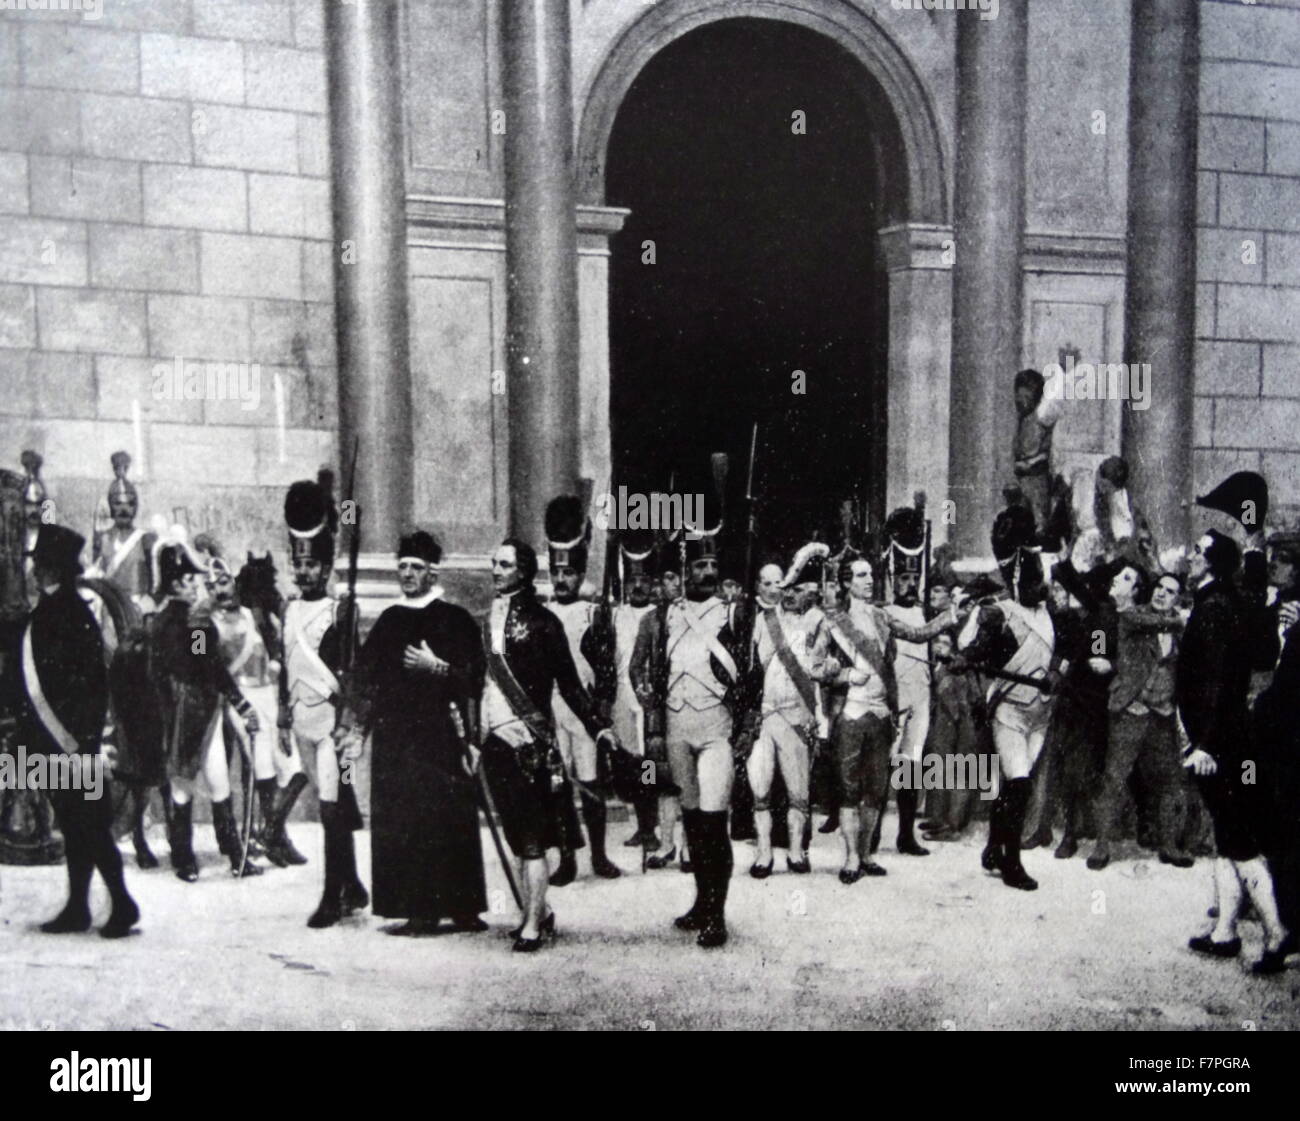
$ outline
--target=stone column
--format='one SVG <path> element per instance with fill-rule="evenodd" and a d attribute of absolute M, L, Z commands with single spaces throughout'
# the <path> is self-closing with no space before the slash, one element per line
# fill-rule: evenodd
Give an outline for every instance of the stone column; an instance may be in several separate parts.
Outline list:
<path fill-rule="evenodd" d="M 889 342 L 887 450 L 887 510 L 911 504 L 916 490 L 926 491 L 935 545 L 946 542 L 951 528 L 942 504 L 948 496 L 952 307 L 952 264 L 953 232 L 950 227 L 908 222 L 886 228 L 880 234 L 889 280 Z"/>
<path fill-rule="evenodd" d="M 989 555 L 992 516 L 1000 506 L 1000 488 L 1011 479 L 1011 445 L 1014 429 L 1013 382 L 1022 354 L 1022 247 L 1025 206 L 1025 121 L 1028 0 L 1003 0 L 997 19 L 981 20 L 977 11 L 956 13 L 958 134 L 954 198 L 955 256 L 953 282 L 952 387 L 949 420 L 949 492 L 947 496 L 955 502 L 956 521 L 951 537 L 963 555 Z"/>
<path fill-rule="evenodd" d="M 503 81 L 506 110 L 505 163 L 507 290 L 507 385 L 509 420 L 510 525 L 513 533 L 540 546 L 545 505 L 554 495 L 573 492 L 578 479 L 579 356 L 577 254 L 570 47 L 569 4 L 563 0 L 502 0 Z"/>
<path fill-rule="evenodd" d="M 1150 364 L 1151 406 L 1142 412 L 1123 407 L 1121 451 L 1130 468 L 1130 491 L 1135 505 L 1147 516 L 1161 548 L 1186 541 L 1189 515 L 1182 503 L 1192 497 L 1192 430 L 1195 304 L 1199 4 L 1185 0 L 1146 0 L 1133 4 L 1130 56 L 1128 221 L 1124 361 Z"/>
<path fill-rule="evenodd" d="M 346 487 L 354 440 L 360 440 L 355 495 L 363 513 L 364 546 L 368 552 L 391 554 L 400 532 L 409 525 L 413 509 L 412 445 L 403 123 L 398 0 L 355 0 L 326 4 L 339 393 L 339 487 Z"/>

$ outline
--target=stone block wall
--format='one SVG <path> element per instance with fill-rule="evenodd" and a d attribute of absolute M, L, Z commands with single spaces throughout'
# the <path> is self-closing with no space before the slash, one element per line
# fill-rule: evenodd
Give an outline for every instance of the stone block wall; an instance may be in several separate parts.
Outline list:
<path fill-rule="evenodd" d="M 1245 4 L 1238 0 L 1202 0 L 1197 263 L 1198 289 L 1195 424 L 1194 435 L 1196 483 L 1201 492 L 1233 469 L 1259 470 L 1269 479 L 1280 520 L 1300 521 L 1300 3 L 1290 0 Z"/>
<path fill-rule="evenodd" d="M 146 518 L 156 514 L 216 533 L 230 551 L 283 544 L 280 511 L 285 484 L 335 460 L 336 379 L 322 0 L 104 0 L 101 14 L 14 10 L 0 13 L 0 461 L 16 470 L 21 448 L 38 449 L 59 519 L 89 536 L 94 507 L 111 477 L 109 455 L 121 447 L 132 453 Z M 240 399 L 234 378 L 193 381 L 190 397 L 157 375 L 175 362 L 245 364 Z"/>

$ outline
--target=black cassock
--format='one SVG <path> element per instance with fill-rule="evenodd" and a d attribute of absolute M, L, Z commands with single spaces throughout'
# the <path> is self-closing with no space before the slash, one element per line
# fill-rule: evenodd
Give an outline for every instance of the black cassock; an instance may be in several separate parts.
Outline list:
<path fill-rule="evenodd" d="M 381 916 L 432 920 L 477 915 L 487 910 L 475 784 L 461 765 L 464 755 L 451 712 L 454 703 L 465 720 L 469 699 L 480 693 L 485 670 L 478 627 L 465 609 L 436 600 L 422 607 L 392 606 L 382 612 L 360 652 L 357 669 L 364 728 L 371 734 L 371 817 L 373 913 Z M 403 667 L 404 649 L 423 642 L 452 669 L 439 676 Z"/>

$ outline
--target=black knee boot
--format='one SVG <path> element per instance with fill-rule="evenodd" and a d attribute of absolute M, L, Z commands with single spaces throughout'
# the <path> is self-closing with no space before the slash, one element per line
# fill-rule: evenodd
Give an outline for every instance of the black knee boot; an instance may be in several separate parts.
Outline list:
<path fill-rule="evenodd" d="M 122 858 L 113 837 L 110 815 L 91 822 L 87 833 L 88 855 L 101 876 L 110 895 L 111 909 L 109 918 L 100 929 L 101 936 L 109 939 L 125 937 L 140 918 L 140 912 L 126 885 Z"/>
<path fill-rule="evenodd" d="M 1003 839 L 1003 854 L 1001 868 L 1003 882 L 1008 886 L 1022 890 L 1035 890 L 1038 886 L 1021 865 L 1021 836 L 1031 791 L 1031 779 L 1025 778 L 1008 781 L 1006 785 L 1006 799 L 1002 821 Z"/>
<path fill-rule="evenodd" d="M 590 847 L 593 872 L 603 878 L 618 878 L 622 872 L 607 857 L 605 845 L 607 814 L 607 807 L 602 797 L 586 790 L 582 790 L 580 796 Z"/>
<path fill-rule="evenodd" d="M 314 929 L 323 929 L 336 924 L 343 915 L 342 902 L 342 868 L 345 858 L 342 848 L 345 842 L 343 836 L 345 831 L 337 802 L 320 802 L 321 823 L 324 834 L 324 850 L 325 862 L 323 891 L 318 907 L 308 920 L 307 925 Z"/>
<path fill-rule="evenodd" d="M 681 815 L 683 830 L 692 858 L 692 871 L 695 881 L 695 899 L 690 909 L 673 921 L 677 929 L 689 931 L 702 929 L 705 919 L 705 894 L 702 881 L 702 864 L 700 847 L 703 843 L 699 825 L 700 811 L 682 808 Z"/>
<path fill-rule="evenodd" d="M 639 797 L 632 803 L 637 825 L 637 831 L 633 838 L 627 844 L 637 844 L 649 851 L 656 851 L 658 847 L 657 828 L 657 795 L 652 793 L 649 797 Z"/>
<path fill-rule="evenodd" d="M 339 878 L 341 886 L 340 906 L 345 915 L 365 908 L 370 902 L 369 895 L 357 872 L 354 838 L 354 833 L 345 820 L 341 822 L 338 844 L 339 858 Z"/>
<path fill-rule="evenodd" d="M 192 801 L 182 804 L 175 802 L 169 795 L 168 832 L 171 862 L 177 877 L 187 882 L 196 882 L 199 876 L 198 866 L 192 846 Z"/>
<path fill-rule="evenodd" d="M 914 837 L 914 827 L 919 799 L 918 791 L 905 789 L 897 791 L 897 801 L 899 812 L 899 826 L 897 848 L 899 853 L 917 856 L 929 855 L 929 850 L 920 845 Z"/>
<path fill-rule="evenodd" d="M 126 795 L 132 828 L 131 833 L 137 866 L 142 869 L 152 869 L 159 867 L 159 861 L 149 846 L 145 829 L 145 817 L 150 795 L 150 788 L 146 786 L 131 786 Z"/>
<path fill-rule="evenodd" d="M 997 872 L 1001 870 L 1003 859 L 1004 835 L 1003 821 L 1004 817 L 1008 783 L 1004 780 L 1000 785 L 998 794 L 990 810 L 987 841 L 981 856 L 981 865 L 986 871 Z"/>
<path fill-rule="evenodd" d="M 704 921 L 696 941 L 701 947 L 712 948 L 724 945 L 728 938 L 725 920 L 725 905 L 734 864 L 728 829 L 726 811 L 710 812 L 699 811 L 697 828 L 704 857 L 704 866 L 700 879 L 704 900 Z"/>
<path fill-rule="evenodd" d="M 274 780 L 259 780 L 259 793 L 263 782 L 270 786 L 273 809 L 268 813 L 264 810 L 264 837 L 263 842 L 268 858 L 279 866 L 307 864 L 307 858 L 294 847 L 287 834 L 287 820 L 298 798 L 307 785 L 308 780 L 305 774 L 298 772 L 291 777 L 289 783 L 281 790 L 277 791 Z"/>
<path fill-rule="evenodd" d="M 219 851 L 229 859 L 232 872 L 236 877 L 250 877 L 262 874 L 263 869 L 249 858 L 245 863 L 243 859 L 243 847 L 234 816 L 230 797 L 212 803 L 213 827 L 217 837 Z"/>

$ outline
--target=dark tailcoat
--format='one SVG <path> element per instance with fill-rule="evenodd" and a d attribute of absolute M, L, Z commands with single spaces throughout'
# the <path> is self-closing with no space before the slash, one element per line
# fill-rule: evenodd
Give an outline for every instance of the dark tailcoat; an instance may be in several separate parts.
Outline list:
<path fill-rule="evenodd" d="M 1277 901 L 1283 922 L 1290 931 L 1300 929 L 1300 626 L 1294 626 L 1287 634 L 1280 659 L 1269 686 L 1256 700 L 1253 711 L 1253 731 L 1266 786 L 1271 796 L 1271 821 L 1265 840 L 1265 849 L 1273 876 Z"/>
<path fill-rule="evenodd" d="M 371 737 L 371 820 L 373 912 L 381 916 L 432 920 L 477 915 L 487 909 L 478 817 L 473 781 L 463 768 L 464 750 L 451 709 L 455 706 L 466 728 L 471 701 L 481 690 L 485 666 L 478 630 L 469 612 L 438 599 L 422 607 L 391 606 L 380 615 L 360 652 L 356 666 L 358 702 L 362 725 Z M 444 676 L 403 667 L 404 649 L 422 642 L 451 668 Z"/>
<path fill-rule="evenodd" d="M 90 610 L 71 583 L 61 586 L 55 593 L 42 596 L 31 614 L 29 625 L 33 658 L 42 693 L 60 723 L 75 740 L 81 753 L 94 753 L 99 750 L 107 708 L 108 695 L 102 637 Z M 21 726 L 28 751 L 59 755 L 64 752 L 37 715 L 18 661 L 20 679 L 24 682 Z"/>
<path fill-rule="evenodd" d="M 223 699 L 238 706 L 244 700 L 221 655 L 219 634 L 210 618 L 193 614 L 187 603 L 173 598 L 149 624 L 150 664 L 162 713 L 162 727 L 168 775 L 193 780 L 202 766 L 206 746 L 220 716 Z"/>

